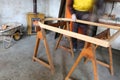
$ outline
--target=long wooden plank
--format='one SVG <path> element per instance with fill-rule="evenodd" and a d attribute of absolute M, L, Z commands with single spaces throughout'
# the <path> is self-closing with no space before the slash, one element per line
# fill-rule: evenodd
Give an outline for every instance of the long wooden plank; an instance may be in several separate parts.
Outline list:
<path fill-rule="evenodd" d="M 47 25 L 43 24 L 40 22 L 38 22 L 38 25 L 42 28 L 50 30 L 56 32 L 66 35 L 72 37 L 85 41 L 95 44 L 105 47 L 109 47 L 109 45 L 110 45 L 108 41 L 102 40 L 92 37 L 86 35 L 80 34 L 73 32 L 65 30 L 58 28 Z"/>
<path fill-rule="evenodd" d="M 117 30 L 120 30 L 120 26 L 117 26 L 105 24 L 93 22 L 88 21 L 80 20 L 73 21 L 72 19 L 68 18 L 46 18 L 45 21 L 54 20 L 59 20 L 66 21 L 70 21 L 75 22 L 82 23 L 90 25 L 98 26 L 102 27 L 109 28 Z"/>

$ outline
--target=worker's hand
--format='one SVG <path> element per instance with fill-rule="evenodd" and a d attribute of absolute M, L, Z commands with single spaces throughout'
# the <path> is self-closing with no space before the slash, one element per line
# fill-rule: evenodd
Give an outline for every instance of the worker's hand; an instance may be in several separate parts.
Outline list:
<path fill-rule="evenodd" d="M 77 19 L 75 14 L 72 14 L 72 20 L 75 21 L 77 20 L 75 19 Z"/>

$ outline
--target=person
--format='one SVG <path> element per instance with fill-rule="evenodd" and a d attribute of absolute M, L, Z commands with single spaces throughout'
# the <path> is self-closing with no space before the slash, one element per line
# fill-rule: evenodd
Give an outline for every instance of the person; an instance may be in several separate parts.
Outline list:
<path fill-rule="evenodd" d="M 103 0 L 70 0 L 67 6 L 68 6 L 69 10 L 70 11 L 72 20 L 75 21 L 77 19 L 81 20 L 85 20 L 89 21 L 92 14 L 93 9 L 95 4 L 96 4 L 99 9 L 101 6 L 102 3 L 103 5 Z M 72 31 L 78 33 L 78 29 L 81 28 L 82 30 L 82 34 L 87 35 L 87 32 L 89 28 L 88 26 L 90 25 L 80 23 L 74 22 L 73 25 Z M 78 46 L 77 43 L 77 39 L 76 38 L 72 38 L 73 48 L 74 52 L 75 51 L 79 48 L 76 47 Z M 82 49 L 84 45 L 84 41 L 82 41 L 80 45 L 81 45 L 79 49 L 80 51 Z"/>

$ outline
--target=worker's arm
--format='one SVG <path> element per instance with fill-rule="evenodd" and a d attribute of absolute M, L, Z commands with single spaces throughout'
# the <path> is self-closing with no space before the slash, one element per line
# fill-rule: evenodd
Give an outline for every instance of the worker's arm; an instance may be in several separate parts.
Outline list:
<path fill-rule="evenodd" d="M 74 0 L 68 0 L 68 2 L 67 6 L 69 10 L 70 14 L 71 12 L 71 17 L 74 22 L 77 18 L 76 17 L 76 16 L 74 8 L 73 9 Z"/>
<path fill-rule="evenodd" d="M 71 14 L 74 14 L 73 3 L 74 0 L 68 0 L 68 2 L 67 6 Z"/>

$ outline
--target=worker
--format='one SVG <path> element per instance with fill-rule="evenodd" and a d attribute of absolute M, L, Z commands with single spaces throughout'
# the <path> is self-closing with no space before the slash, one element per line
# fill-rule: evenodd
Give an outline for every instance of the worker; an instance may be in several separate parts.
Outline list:
<path fill-rule="evenodd" d="M 95 4 L 97 4 L 98 9 L 101 5 L 99 4 L 104 4 L 102 2 L 104 1 L 102 0 L 70 0 L 67 6 L 68 6 L 69 10 L 70 11 L 72 20 L 75 21 L 77 19 L 81 20 L 85 20 L 89 21 L 92 14 L 93 9 Z M 78 28 L 81 28 L 84 35 L 87 35 L 87 32 L 89 28 L 87 24 L 85 24 L 74 22 L 73 24 L 72 31 L 78 33 Z M 78 50 L 77 45 L 78 47 L 77 43 L 77 39 L 76 38 L 72 38 L 73 48 L 74 51 Z M 82 49 L 84 45 L 84 41 L 82 41 L 81 45 L 80 43 L 81 47 L 78 49 L 81 50 Z"/>

